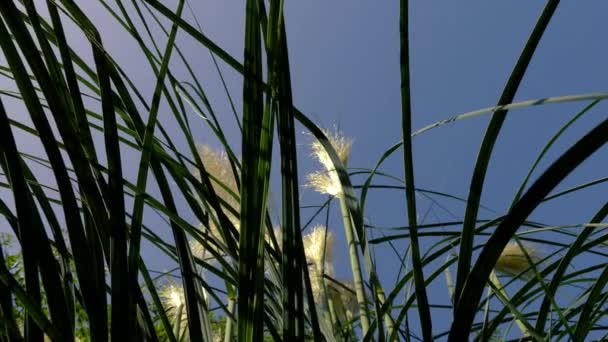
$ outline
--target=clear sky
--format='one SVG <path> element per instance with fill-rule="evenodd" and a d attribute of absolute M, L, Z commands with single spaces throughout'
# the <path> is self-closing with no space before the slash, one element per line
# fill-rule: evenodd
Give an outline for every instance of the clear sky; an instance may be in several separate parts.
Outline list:
<path fill-rule="evenodd" d="M 353 168 L 372 168 L 385 150 L 401 139 L 399 52 L 399 1 L 311 1 L 286 1 L 285 11 L 295 105 L 320 125 L 330 127 L 336 125 L 355 140 L 349 166 Z M 544 5 L 543 1 L 443 1 L 411 1 L 411 68 L 414 129 L 457 114 L 495 105 L 515 63 Z M 605 42 L 607 2 L 600 0 L 562 1 L 535 55 L 516 98 L 520 100 L 608 91 L 608 48 Z M 517 189 L 543 145 L 563 124 L 584 107 L 585 102 L 536 107 L 511 112 L 498 139 L 488 173 L 482 203 L 494 211 L 480 211 L 480 217 L 485 218 L 500 214 L 507 210 Z M 477 152 L 490 115 L 450 123 L 413 139 L 416 183 L 418 187 L 466 197 Z M 242 60 L 244 1 L 191 1 L 194 11 L 206 34 L 238 60 Z M 106 46 L 150 100 L 154 85 L 153 75 L 134 43 L 95 3 L 82 3 L 102 32 Z M 241 148 L 237 130 L 224 93 L 207 51 L 181 31 L 178 38 L 180 46 L 193 64 L 237 151 Z M 533 219 L 550 224 L 585 223 L 603 203 L 608 185 L 600 185 L 581 193 L 542 207 L 533 214 Z M 406 226 L 404 192 L 395 190 L 373 190 L 365 213 L 368 224 L 387 227 Z M 605 116 L 606 104 L 599 104 L 562 137 L 541 164 L 540 171 Z M 464 206 L 456 201 L 440 199 L 443 209 L 420 195 L 418 216 L 423 224 L 463 219 Z M 608 158 L 605 147 L 562 184 L 561 189 L 605 176 Z M 383 285 L 390 289 L 397 274 L 394 255 L 386 245 L 377 250 L 378 265 Z M 300 178 L 319 166 L 308 156 L 310 139 L 299 126 Z M 338 238 L 336 268 L 343 278 L 350 274 L 344 239 Z M 238 75 L 220 62 L 239 111 L 241 86 Z M 383 171 L 403 178 L 401 152 L 387 161 Z M 444 285 L 431 286 L 431 303 L 448 303 Z M 302 205 L 309 205 L 324 200 L 309 189 L 301 189 Z M 449 327 L 449 315 L 437 311 L 436 333 Z M 209 134 L 201 121 L 198 141 L 218 146 L 216 141 L 208 141 Z M 280 203 L 280 183 L 275 181 L 273 190 L 276 206 Z M 169 115 L 160 117 L 172 133 L 179 131 L 169 123 Z M 394 245 L 403 252 L 407 246 L 407 240 L 397 240 Z M 341 236 L 339 221 L 332 218 L 332 228 Z M 87 45 L 82 43 L 82 55 L 91 60 Z M 176 65 L 174 72 L 185 76 L 184 68 Z M 138 164 L 127 164 L 127 169 L 134 172 Z M 308 220 L 309 211 L 303 211 L 303 222 Z M 360 176 L 353 183 L 362 183 Z M 163 236 L 171 236 L 165 229 Z"/>

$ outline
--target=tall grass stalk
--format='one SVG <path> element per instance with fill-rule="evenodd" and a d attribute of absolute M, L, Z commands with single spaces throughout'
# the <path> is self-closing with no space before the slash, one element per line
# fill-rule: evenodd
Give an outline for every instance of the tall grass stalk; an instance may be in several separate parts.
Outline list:
<path fill-rule="evenodd" d="M 361 329 L 364 335 L 369 331 L 370 324 L 367 295 L 366 294 L 357 246 L 358 244 L 352 227 L 350 214 L 347 207 L 344 199 L 340 196 L 339 200 L 341 209 L 346 241 L 348 245 L 348 249 L 355 290 L 359 309 Z"/>

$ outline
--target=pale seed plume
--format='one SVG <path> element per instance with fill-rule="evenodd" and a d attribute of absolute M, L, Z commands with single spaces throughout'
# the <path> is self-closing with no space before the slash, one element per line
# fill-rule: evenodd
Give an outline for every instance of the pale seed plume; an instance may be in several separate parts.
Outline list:
<path fill-rule="evenodd" d="M 324 225 L 319 225 L 312 228 L 311 232 L 303 237 L 303 243 L 306 257 L 308 261 L 319 267 L 325 263 L 333 261 L 333 250 L 335 237 L 333 233 L 329 231 Z"/>
<path fill-rule="evenodd" d="M 339 285 L 333 282 L 329 282 L 327 287 L 328 293 L 329 298 L 333 301 L 338 315 L 339 315 L 341 320 L 347 319 L 351 319 L 353 314 L 357 311 L 358 305 L 353 283 L 350 281 L 342 281 Z"/>
<path fill-rule="evenodd" d="M 330 263 L 326 262 L 324 266 L 323 275 L 319 268 L 314 264 L 309 265 L 309 276 L 311 284 L 311 288 L 313 296 L 315 302 L 319 303 L 321 299 L 321 287 L 326 283 L 324 279 L 324 275 L 328 276 L 333 278 L 335 275 L 333 265 Z"/>
<path fill-rule="evenodd" d="M 526 278 L 530 278 L 534 276 L 533 270 L 531 270 L 532 265 L 526 256 L 526 252 L 532 262 L 537 266 L 542 257 L 540 251 L 532 245 L 521 245 L 524 247 L 525 251 L 515 242 L 510 242 L 505 248 L 501 254 L 495 266 L 495 270 L 499 273 L 512 276 L 517 276 L 521 274 Z"/>
<path fill-rule="evenodd" d="M 306 186 L 312 188 L 318 192 L 336 196 L 341 194 L 342 189 L 338 175 L 330 158 L 323 146 L 317 139 L 311 144 L 312 154 L 323 166 L 326 171 L 318 171 L 308 174 Z M 351 150 L 352 144 L 352 139 L 343 136 L 340 131 L 331 132 L 327 130 L 323 130 L 337 154 L 344 167 L 347 165 Z"/>
<path fill-rule="evenodd" d="M 198 258 L 202 260 L 205 260 L 207 256 L 207 252 L 203 245 L 199 242 L 196 240 L 191 240 L 189 243 L 192 255 L 196 258 Z"/>
<path fill-rule="evenodd" d="M 337 153 L 340 160 L 345 167 L 347 165 L 352 145 L 352 139 L 345 137 L 340 131 L 336 130 L 333 132 L 328 131 L 330 130 L 323 129 L 323 131 L 328 138 L 330 143 Z M 315 156 L 328 171 L 336 169 L 335 168 L 329 156 L 322 145 L 317 139 L 312 144 L 313 156 Z"/>
<path fill-rule="evenodd" d="M 238 197 L 239 191 L 229 159 L 225 152 L 217 151 L 206 145 L 202 145 L 199 149 L 199 156 L 209 176 L 214 191 L 219 198 L 225 202 L 227 206 L 238 212 L 240 211 L 240 201 Z M 212 212 L 213 218 L 210 218 L 209 223 L 210 234 L 215 238 L 216 242 L 220 243 L 224 242 L 219 228 L 216 223 L 219 219 L 215 212 Z M 238 231 L 240 228 L 240 221 L 228 208 L 224 207 L 223 210 L 227 217 Z M 197 246 L 190 246 L 195 247 L 199 255 L 208 256 L 209 253 L 201 249 Z M 193 174 L 200 180 L 201 176 L 199 170 L 194 170 Z M 199 229 L 205 228 L 200 224 Z M 193 247 L 193 253 L 195 252 Z"/>
<path fill-rule="evenodd" d="M 333 233 L 329 231 L 324 225 L 319 225 L 312 228 L 311 232 L 303 237 L 303 242 L 306 258 L 309 265 L 309 273 L 313 295 L 316 301 L 321 300 L 321 287 L 324 283 L 323 275 L 334 276 L 334 271 L 332 263 L 333 257 L 333 251 L 335 238 Z"/>
<path fill-rule="evenodd" d="M 342 190 L 337 173 L 334 171 L 315 171 L 307 176 L 307 182 L 304 186 L 312 188 L 316 191 L 320 193 L 327 194 L 332 196 L 336 196 L 340 194 Z"/>
<path fill-rule="evenodd" d="M 185 303 L 184 291 L 183 288 L 175 284 L 170 284 L 165 287 L 158 292 L 162 300 L 164 306 L 166 310 L 170 312 L 178 309 L 179 307 L 184 305 Z"/>
<path fill-rule="evenodd" d="M 171 323 L 175 325 L 179 319 L 180 324 L 180 330 L 176 332 L 179 336 L 187 335 L 188 328 L 186 304 L 184 290 L 182 287 L 173 282 L 171 282 L 159 291 L 159 295 L 163 304 L 164 309 Z"/>
<path fill-rule="evenodd" d="M 213 150 L 212 148 L 206 145 L 202 145 L 199 150 L 199 155 L 207 173 L 210 175 L 210 180 L 216 195 L 238 212 L 240 211 L 240 201 L 232 194 L 238 194 L 238 187 L 228 157 L 225 153 Z M 231 213 L 226 210 L 223 210 L 233 223 L 238 222 L 238 220 Z M 197 169 L 194 174 L 200 181 L 200 174 Z"/>

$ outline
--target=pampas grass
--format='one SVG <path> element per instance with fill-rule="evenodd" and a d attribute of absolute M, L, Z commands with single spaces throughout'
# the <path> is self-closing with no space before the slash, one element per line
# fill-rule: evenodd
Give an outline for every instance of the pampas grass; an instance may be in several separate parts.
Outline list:
<path fill-rule="evenodd" d="M 511 276 L 522 276 L 526 278 L 530 278 L 534 276 L 533 270 L 531 269 L 533 265 L 539 266 L 537 265 L 542 258 L 542 254 L 536 246 L 528 244 L 523 244 L 521 245 L 514 241 L 507 245 L 501 254 L 495 266 L 495 270 L 499 273 Z"/>

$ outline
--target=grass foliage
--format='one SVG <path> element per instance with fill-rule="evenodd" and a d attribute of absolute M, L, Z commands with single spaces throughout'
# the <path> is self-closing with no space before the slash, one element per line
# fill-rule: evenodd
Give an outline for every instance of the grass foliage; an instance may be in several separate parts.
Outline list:
<path fill-rule="evenodd" d="M 74 0 L 0 0 L 0 214 L 5 225 L 0 243 L 0 341 L 108 341 L 262 341 L 443 340 L 602 339 L 608 332 L 605 318 L 608 276 L 603 229 L 608 203 L 588 203 L 598 211 L 585 223 L 557 226 L 529 220 L 539 206 L 604 184 L 606 177 L 556 192 L 557 186 L 608 141 L 608 118 L 583 134 L 552 161 L 547 154 L 565 132 L 608 95 L 596 93 L 514 102 L 518 89 L 560 1 L 548 0 L 495 106 L 454 116 L 414 131 L 412 127 L 408 0 L 400 1 L 400 54 L 402 142 L 388 148 L 371 169 L 347 169 L 352 140 L 339 131 L 320 127 L 294 105 L 283 1 L 247 0 L 242 54 L 233 56 L 212 41 L 192 18 L 188 1 L 98 1 L 127 40 L 139 49 L 156 82 L 140 86 L 103 45 L 110 39 Z M 549 139 L 517 191 L 509 211 L 480 218 L 481 200 L 495 144 L 510 110 L 580 100 L 586 106 Z M 434 128 L 484 114 L 492 114 L 471 175 L 469 193 L 461 197 L 415 186 L 414 138 Z M 366 211 L 378 190 L 397 192 L 404 200 L 408 220 L 390 231 L 366 222 Z M 438 203 L 455 201 L 466 206 L 461 219 L 428 223 L 418 215 L 421 197 Z M 209 51 L 220 84 L 210 84 L 197 74 L 196 57 L 183 53 L 180 36 Z M 306 176 L 297 165 L 302 158 L 295 127 L 304 127 L 310 135 L 312 154 L 321 168 Z M 337 233 L 347 241 L 351 278 L 343 279 L 332 264 Z M 309 219 L 300 200 L 304 187 L 328 197 Z M 385 275 L 377 263 L 379 252 L 395 255 L 397 274 Z M 207 85 L 224 90 L 228 109 L 218 109 L 205 93 Z M 401 158 L 403 170 L 393 176 L 382 171 L 388 158 Z M 226 71 L 239 75 L 242 90 L 233 93 L 224 79 Z M 279 206 L 273 207 L 272 184 L 280 185 Z M 227 130 L 239 131 L 237 145 L 229 143 Z M 584 257 L 593 261 L 574 268 L 573 259 Z M 93 59 L 82 58 L 82 40 Z M 441 290 L 449 300 L 439 304 L 436 292 Z M 196 141 L 200 129 L 210 138 L 206 141 Z M 26 142 L 34 140 L 39 148 L 33 153 Z M 340 228 L 327 227 L 337 216 Z M 340 212 L 329 211 L 339 201 Z M 74 31 L 83 37 L 77 46 Z"/>

